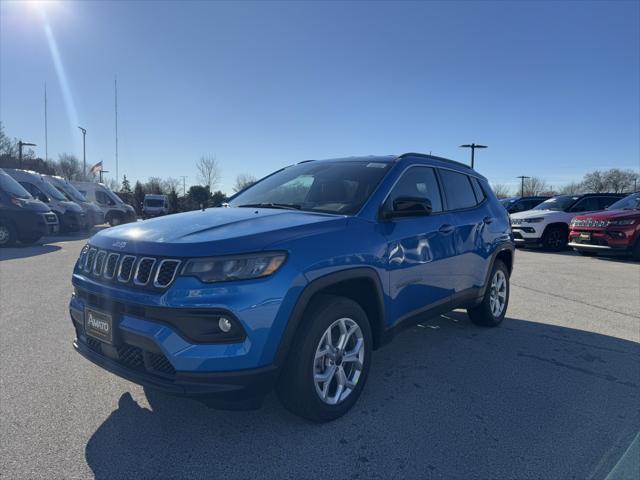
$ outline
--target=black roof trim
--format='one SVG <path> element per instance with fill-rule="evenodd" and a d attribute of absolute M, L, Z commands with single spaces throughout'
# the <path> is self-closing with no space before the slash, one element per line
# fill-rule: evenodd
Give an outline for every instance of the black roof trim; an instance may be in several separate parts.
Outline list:
<path fill-rule="evenodd" d="M 401 154 L 397 157 L 397 161 L 405 157 L 411 156 L 437 160 L 456 165 L 457 166 L 463 167 L 469 170 L 476 171 L 468 165 L 461 162 L 456 161 L 442 157 L 414 152 L 409 152 Z"/>

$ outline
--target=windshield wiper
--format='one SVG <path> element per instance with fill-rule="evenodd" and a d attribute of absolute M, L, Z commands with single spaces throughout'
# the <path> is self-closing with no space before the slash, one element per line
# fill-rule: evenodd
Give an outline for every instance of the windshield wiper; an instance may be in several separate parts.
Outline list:
<path fill-rule="evenodd" d="M 301 205 L 294 204 L 274 203 L 256 203 L 254 204 L 249 204 L 239 205 L 239 207 L 256 208 L 271 208 L 280 209 L 295 210 L 299 210 L 302 208 Z"/>

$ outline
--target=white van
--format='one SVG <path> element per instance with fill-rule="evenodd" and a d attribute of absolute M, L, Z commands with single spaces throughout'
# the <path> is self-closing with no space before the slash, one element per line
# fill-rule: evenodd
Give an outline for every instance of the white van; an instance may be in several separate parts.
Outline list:
<path fill-rule="evenodd" d="M 161 194 L 146 194 L 144 198 L 142 212 L 144 219 L 159 216 L 165 215 L 169 213 L 169 209 L 168 196 Z"/>
<path fill-rule="evenodd" d="M 90 201 L 94 203 L 100 207 L 104 213 L 104 219 L 109 225 L 114 226 L 126 223 L 135 222 L 137 219 L 135 211 L 133 207 L 125 203 L 111 190 L 105 184 L 94 182 L 89 182 L 71 181 L 72 185 Z"/>

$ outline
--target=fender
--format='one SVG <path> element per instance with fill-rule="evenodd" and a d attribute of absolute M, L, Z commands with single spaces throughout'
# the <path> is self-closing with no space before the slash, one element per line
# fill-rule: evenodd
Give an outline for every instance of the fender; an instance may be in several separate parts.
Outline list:
<path fill-rule="evenodd" d="M 288 322 L 277 350 L 274 362 L 276 366 L 284 365 L 290 348 L 298 331 L 304 320 L 303 316 L 314 295 L 329 287 L 348 280 L 363 279 L 371 280 L 374 286 L 373 294 L 380 314 L 378 319 L 370 319 L 374 339 L 381 337 L 384 330 L 385 320 L 384 295 L 381 281 L 378 274 L 373 268 L 365 267 L 356 267 L 331 273 L 314 280 L 307 285 L 299 296 Z"/>
<path fill-rule="evenodd" d="M 487 272 L 485 280 L 480 290 L 477 302 L 481 302 L 484 297 L 490 278 L 496 259 L 500 253 L 507 251 L 511 252 L 512 259 L 512 263 L 509 274 L 511 275 L 513 268 L 513 263 L 515 260 L 515 245 L 511 242 L 505 242 L 498 245 L 494 251 L 491 256 L 491 261 L 490 266 Z"/>

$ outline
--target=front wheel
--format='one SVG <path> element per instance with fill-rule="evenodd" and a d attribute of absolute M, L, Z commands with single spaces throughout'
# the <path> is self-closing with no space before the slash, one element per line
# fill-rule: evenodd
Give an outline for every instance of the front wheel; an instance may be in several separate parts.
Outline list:
<path fill-rule="evenodd" d="M 494 264 L 490 279 L 489 285 L 487 285 L 484 297 L 481 303 L 475 307 L 467 309 L 468 314 L 472 322 L 478 325 L 491 327 L 499 325 L 505 317 L 509 300 L 510 289 L 509 276 L 509 271 L 505 264 L 500 260 L 496 260 Z"/>
<path fill-rule="evenodd" d="M 297 335 L 283 373 L 278 384 L 278 394 L 285 407 L 292 412 L 300 416 L 316 422 L 325 422 L 333 420 L 343 415 L 355 404 L 363 389 L 369 372 L 373 345 L 371 329 L 365 312 L 357 303 L 347 298 L 330 295 L 323 295 L 316 300 L 306 314 L 301 330 Z"/>
<path fill-rule="evenodd" d="M 566 229 L 560 226 L 555 226 L 553 227 L 549 227 L 545 232 L 542 239 L 543 247 L 548 250 L 555 251 L 562 251 L 566 249 L 568 241 L 568 237 Z"/>
<path fill-rule="evenodd" d="M 12 224 L 5 221 L 0 220 L 0 247 L 9 247 L 14 245 L 16 241 L 16 233 L 14 228 Z"/>

